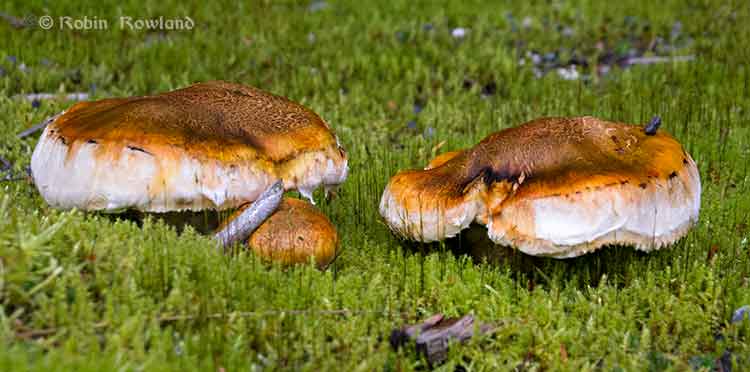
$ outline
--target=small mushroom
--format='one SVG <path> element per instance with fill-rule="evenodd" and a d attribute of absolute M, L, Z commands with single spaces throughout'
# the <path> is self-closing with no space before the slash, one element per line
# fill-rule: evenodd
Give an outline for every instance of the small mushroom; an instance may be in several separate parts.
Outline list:
<path fill-rule="evenodd" d="M 100 101 L 79 103 L 54 118 L 46 127 L 32 155 L 31 168 L 34 181 L 42 197 L 54 208 L 115 212 L 131 209 L 147 212 L 160 212 L 234 209 L 255 201 L 217 234 L 216 238 L 224 245 L 244 239 L 270 215 L 275 211 L 285 190 L 297 190 L 312 202 L 312 191 L 321 186 L 332 190 L 348 177 L 347 156 L 328 125 L 314 112 L 285 98 L 251 87 L 219 81 L 194 84 L 186 88 L 151 96 L 105 99 Z"/>
<path fill-rule="evenodd" d="M 444 154 L 433 160 L 425 170 L 408 170 L 397 173 L 386 186 L 380 205 L 380 213 L 393 231 L 408 239 L 426 242 L 438 241 L 454 236 L 474 222 L 487 226 L 489 238 L 496 244 L 513 246 L 527 254 L 560 258 L 579 256 L 610 244 L 634 245 L 639 250 L 648 251 L 668 245 L 681 238 L 699 218 L 701 184 L 695 162 L 676 140 L 661 130 L 606 121 L 591 117 L 575 118 L 542 118 L 492 134 L 470 149 Z"/>
<path fill-rule="evenodd" d="M 335 228 L 324 214 L 308 202 L 294 198 L 284 198 L 277 210 L 262 224 L 253 232 L 248 241 L 248 245 L 257 255 L 266 259 L 288 265 L 307 263 L 313 257 L 318 267 L 323 268 L 329 265 L 335 257 L 339 242 L 337 233 Z"/>

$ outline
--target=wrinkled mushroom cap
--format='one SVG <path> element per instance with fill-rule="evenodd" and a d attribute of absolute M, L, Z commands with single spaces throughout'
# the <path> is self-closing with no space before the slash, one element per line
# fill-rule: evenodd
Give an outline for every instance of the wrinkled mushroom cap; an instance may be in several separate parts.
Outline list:
<path fill-rule="evenodd" d="M 641 127 L 606 121 L 591 117 L 575 118 L 542 118 L 492 134 L 470 149 L 452 153 L 434 160 L 426 170 L 399 171 L 390 181 L 381 199 L 380 212 L 391 229 L 409 239 L 426 242 L 437 241 L 455 235 L 475 221 L 487 226 L 489 237 L 497 244 L 514 246 L 527 254 L 558 257 L 574 257 L 609 244 L 627 244 L 646 251 L 672 243 L 684 235 L 699 215 L 701 186 L 697 166 L 676 140 L 661 130 L 648 136 Z"/>
<path fill-rule="evenodd" d="M 312 111 L 287 99 L 251 87 L 215 80 L 152 96 L 117 98 L 76 104 L 47 126 L 33 153 L 31 167 L 35 183 L 45 200 L 54 207 L 113 211 L 130 208 L 151 212 L 233 208 L 255 200 L 262 191 L 279 179 L 283 179 L 285 189 L 297 189 L 308 198 L 318 186 L 333 187 L 343 182 L 347 175 L 347 157 L 328 125 Z"/>
<path fill-rule="evenodd" d="M 278 209 L 249 237 L 248 244 L 255 253 L 265 259 L 287 265 L 294 264 L 306 264 L 313 256 L 318 267 L 325 267 L 334 259 L 338 246 L 338 236 L 335 228 L 324 214 L 308 202 L 293 198 L 284 198 Z"/>

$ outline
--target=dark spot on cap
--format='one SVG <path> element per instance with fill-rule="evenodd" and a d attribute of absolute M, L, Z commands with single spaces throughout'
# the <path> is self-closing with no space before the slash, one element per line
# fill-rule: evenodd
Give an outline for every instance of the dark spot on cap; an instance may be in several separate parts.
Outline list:
<path fill-rule="evenodd" d="M 98 144 L 98 142 L 97 141 L 93 139 L 90 139 L 85 143 L 90 144 Z"/>
<path fill-rule="evenodd" d="M 684 163 L 682 164 L 688 164 L 688 162 L 686 158 L 683 158 L 682 162 Z"/>
<path fill-rule="evenodd" d="M 640 188 L 645 189 L 647 186 L 647 184 L 645 183 L 640 183 L 639 186 Z"/>
<path fill-rule="evenodd" d="M 677 173 L 678 172 L 674 171 L 670 173 L 668 177 L 670 179 L 677 177 Z"/>
<path fill-rule="evenodd" d="M 154 155 L 149 152 L 145 150 L 142 148 L 130 145 L 128 145 L 127 148 L 133 151 L 136 151 L 144 153 L 150 155 Z"/>
<path fill-rule="evenodd" d="M 234 89 L 230 90 L 230 92 L 236 95 L 245 96 L 249 96 L 249 94 L 238 89 Z"/>

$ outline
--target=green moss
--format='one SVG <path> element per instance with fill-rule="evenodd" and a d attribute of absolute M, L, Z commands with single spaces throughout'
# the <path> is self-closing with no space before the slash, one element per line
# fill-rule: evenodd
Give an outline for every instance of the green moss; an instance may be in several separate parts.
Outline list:
<path fill-rule="evenodd" d="M 248 252 L 230 258 L 216 254 L 209 238 L 188 229 L 180 234 L 156 219 L 147 219 L 141 227 L 130 221 L 91 213 L 55 211 L 46 205 L 28 181 L 0 182 L 0 370 L 203 370 L 207 369 L 412 370 L 425 364 L 410 351 L 393 352 L 386 342 L 390 329 L 440 311 L 452 316 L 469 313 L 502 324 L 495 337 L 451 349 L 446 371 L 459 364 L 476 369 L 505 370 L 519 366 L 557 370 L 621 369 L 626 370 L 708 368 L 729 348 L 735 358 L 750 354 L 747 338 L 750 323 L 728 325 L 733 309 L 750 302 L 750 249 L 750 73 L 747 69 L 750 14 L 742 2 L 653 1 L 490 4 L 479 2 L 442 4 L 402 1 L 376 5 L 330 1 L 314 12 L 307 3 L 275 2 L 197 6 L 166 0 L 150 4 L 101 1 L 89 6 L 62 2 L 10 2 L 3 11 L 12 15 L 93 16 L 110 21 L 108 30 L 81 31 L 14 27 L 0 20 L 0 155 L 14 162 L 16 174 L 27 166 L 36 138 L 17 139 L 14 134 L 69 106 L 69 102 L 46 100 L 37 108 L 17 96 L 37 92 L 93 92 L 94 98 L 152 93 L 184 86 L 196 80 L 224 79 L 258 86 L 306 104 L 332 124 L 351 157 L 351 175 L 334 201 L 318 203 L 340 231 L 343 253 L 326 273 L 309 266 L 286 269 L 267 266 Z M 471 146 L 489 133 L 541 116 L 588 115 L 641 124 L 657 113 L 663 117 L 663 127 L 683 143 L 699 165 L 704 186 L 700 224 L 674 247 L 646 255 L 625 247 L 612 247 L 577 259 L 561 261 L 528 257 L 499 248 L 482 256 L 469 256 L 447 245 L 408 245 L 396 240 L 381 221 L 376 208 L 387 179 L 399 169 L 423 166 L 435 153 Z M 573 48 L 593 64 L 600 53 L 595 44 L 603 40 L 616 52 L 659 34 L 669 40 L 675 21 L 683 23 L 676 55 L 696 55 L 695 61 L 618 69 L 586 81 L 564 81 L 553 72 L 536 79 L 528 61 L 520 66 L 514 45 L 524 42 L 524 50 L 555 51 L 569 59 Z M 154 32 L 123 30 L 117 20 L 120 15 L 139 17 L 192 17 L 196 27 L 187 31 Z M 450 36 L 454 26 L 471 29 L 462 41 Z M 562 36 L 557 23 L 572 28 L 573 36 Z M 482 96 L 489 82 L 495 83 L 494 94 Z"/>

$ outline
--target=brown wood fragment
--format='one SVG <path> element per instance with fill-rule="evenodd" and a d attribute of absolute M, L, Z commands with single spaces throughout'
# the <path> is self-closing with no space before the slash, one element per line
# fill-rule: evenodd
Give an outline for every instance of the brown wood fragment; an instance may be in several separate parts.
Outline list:
<path fill-rule="evenodd" d="M 469 315 L 459 318 L 446 318 L 441 314 L 436 314 L 421 323 L 406 326 L 392 331 L 390 341 L 392 348 L 397 349 L 413 342 L 416 347 L 417 352 L 425 356 L 430 365 L 439 365 L 447 359 L 449 344 L 453 342 L 465 342 L 475 335 L 475 316 Z M 496 327 L 490 324 L 479 324 L 476 329 L 479 335 L 490 334 Z"/>

